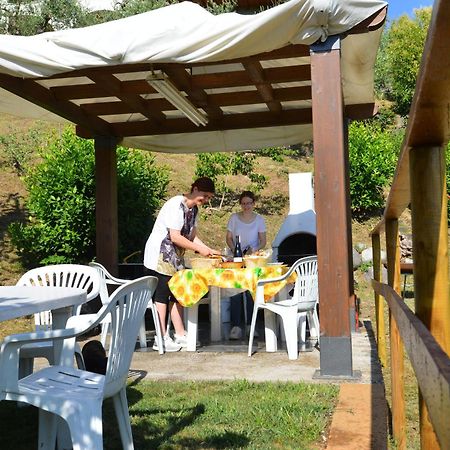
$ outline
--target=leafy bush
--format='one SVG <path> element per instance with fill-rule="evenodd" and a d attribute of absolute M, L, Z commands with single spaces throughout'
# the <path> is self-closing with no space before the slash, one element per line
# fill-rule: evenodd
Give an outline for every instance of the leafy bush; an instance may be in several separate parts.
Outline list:
<path fill-rule="evenodd" d="M 41 154 L 42 162 L 29 172 L 24 179 L 30 195 L 27 204 L 29 218 L 27 223 L 12 223 L 9 230 L 14 244 L 25 265 L 29 266 L 54 263 L 85 262 L 91 260 L 95 254 L 95 165 L 93 142 L 77 138 L 69 128 L 63 134 L 61 138 L 50 143 L 49 148 Z M 165 170 L 155 167 L 153 156 L 136 151 L 129 151 L 119 147 L 117 151 L 118 165 L 119 248 L 121 256 L 142 248 L 153 223 L 153 215 L 165 193 L 168 182 L 168 175 Z"/>
<path fill-rule="evenodd" d="M 393 177 L 403 137 L 403 131 L 382 130 L 379 124 L 375 122 L 369 123 L 362 123 L 354 122 L 350 125 L 349 134 L 349 150 L 351 210 L 356 213 L 366 213 L 383 207 L 385 203 L 384 190 L 389 184 Z"/>

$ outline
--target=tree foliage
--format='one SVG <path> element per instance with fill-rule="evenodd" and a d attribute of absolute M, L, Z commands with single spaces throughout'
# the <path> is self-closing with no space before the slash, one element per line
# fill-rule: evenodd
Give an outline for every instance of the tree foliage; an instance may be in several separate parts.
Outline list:
<path fill-rule="evenodd" d="M 363 214 L 383 208 L 385 202 L 385 191 L 392 179 L 403 137 L 403 131 L 397 131 L 383 130 L 377 122 L 362 123 L 354 122 L 350 125 L 349 136 L 349 151 L 351 210 L 357 214 Z"/>
<path fill-rule="evenodd" d="M 375 85 L 379 96 L 383 97 L 394 102 L 393 107 L 394 111 L 403 116 L 408 114 L 414 93 L 417 76 L 421 61 L 423 49 L 431 17 L 431 8 L 416 9 L 414 18 L 404 15 L 392 22 L 383 35 L 377 59 L 375 74 Z"/>
<path fill-rule="evenodd" d="M 88 11 L 79 5 L 78 0 L 0 0 L 0 31 L 2 34 L 21 35 L 32 35 L 61 29 L 79 27 L 87 24 Z"/>
<path fill-rule="evenodd" d="M 13 242 L 27 267 L 41 264 L 71 262 L 87 262 L 95 256 L 95 182 L 93 141 L 77 138 L 68 128 L 59 139 L 54 140 L 42 154 L 42 162 L 29 171 L 24 180 L 29 192 L 29 197 L 27 202 L 28 216 L 28 223 L 13 223 L 9 229 Z M 119 147 L 117 151 L 118 165 L 119 249 L 122 257 L 138 249 L 142 248 L 153 224 L 153 215 L 165 193 L 168 182 L 167 171 L 156 167 L 150 154 Z"/>
<path fill-rule="evenodd" d="M 79 27 L 103 23 L 160 8 L 178 2 L 175 0 L 126 0 L 116 1 L 112 10 L 91 11 L 83 7 L 78 0 L 0 0 L 0 33 L 14 35 L 33 35 L 56 30 Z M 237 0 L 226 0 L 218 3 L 208 0 L 206 9 L 214 14 L 235 11 Z"/>
<path fill-rule="evenodd" d="M 196 166 L 195 175 L 199 177 L 202 176 L 208 176 L 216 182 L 216 188 L 218 193 L 226 194 L 229 190 L 228 183 L 228 178 L 233 175 L 242 175 L 248 178 L 249 182 L 249 189 L 256 191 L 260 191 L 267 183 L 267 178 L 262 174 L 255 172 L 256 154 L 249 152 L 229 152 L 225 153 L 217 152 L 215 153 L 206 153 L 198 154 L 196 158 Z"/>

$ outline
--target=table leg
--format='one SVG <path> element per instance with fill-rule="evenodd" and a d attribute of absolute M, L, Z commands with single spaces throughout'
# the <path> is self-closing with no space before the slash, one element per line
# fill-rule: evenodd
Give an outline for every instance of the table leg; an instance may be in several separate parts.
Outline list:
<path fill-rule="evenodd" d="M 215 286 L 210 286 L 210 305 L 211 323 L 210 336 L 211 342 L 217 342 L 222 340 L 221 325 L 221 299 L 220 288 Z"/>
<path fill-rule="evenodd" d="M 73 314 L 73 307 L 67 307 L 63 308 L 52 310 L 52 329 L 65 329 L 67 321 Z M 62 349 L 63 341 L 59 340 L 54 342 L 54 358 L 55 364 L 60 364 L 68 366 L 73 366 L 73 356 L 74 352 L 70 352 L 71 356 L 68 355 L 66 359 L 60 362 L 60 357 Z M 73 338 L 73 343 L 71 342 L 74 351 L 75 346 L 75 338 Z"/>
<path fill-rule="evenodd" d="M 196 304 L 191 307 L 186 308 L 187 312 L 187 351 L 196 351 L 196 347 L 198 331 L 198 304 Z"/>

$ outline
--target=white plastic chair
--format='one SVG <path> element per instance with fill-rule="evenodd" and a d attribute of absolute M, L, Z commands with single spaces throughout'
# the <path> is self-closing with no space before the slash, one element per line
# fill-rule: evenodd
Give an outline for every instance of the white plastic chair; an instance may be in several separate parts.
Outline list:
<path fill-rule="evenodd" d="M 72 264 L 62 264 L 41 267 L 30 270 L 23 275 L 15 285 L 22 286 L 74 287 L 84 289 L 87 293 L 87 301 L 91 300 L 98 296 L 100 291 L 100 279 L 96 270 L 88 266 Z M 54 364 L 54 349 L 51 341 L 48 341 L 22 346 L 20 356 L 20 375 L 25 376 L 33 372 L 34 358 L 39 357 L 46 358 L 50 364 Z M 52 326 L 52 316 L 50 311 L 35 314 L 35 331 L 41 331 L 51 330 Z M 75 345 L 75 355 L 78 367 L 84 368 L 84 363 L 80 348 L 78 344 Z M 78 320 L 84 320 L 83 316 L 79 315 L 81 308 L 80 304 L 75 311 L 75 315 L 81 319 Z"/>
<path fill-rule="evenodd" d="M 100 297 L 103 305 L 107 304 L 109 301 L 108 285 L 119 286 L 129 282 L 129 280 L 118 278 L 109 273 L 109 272 L 102 264 L 95 262 L 90 262 L 89 265 L 97 270 L 100 276 L 101 281 L 100 290 Z M 158 342 L 159 355 L 164 353 L 161 329 L 156 306 L 151 298 L 147 307 L 152 311 L 152 315 L 155 325 L 155 330 L 156 334 L 155 338 Z M 139 339 L 140 347 L 143 348 L 147 347 L 146 331 L 145 326 L 145 315 L 144 315 L 139 331 Z M 109 320 L 109 316 L 107 316 L 102 324 L 101 343 L 106 349 L 106 341 L 110 326 Z"/>
<path fill-rule="evenodd" d="M 24 402 L 39 407 L 39 449 L 54 450 L 57 436 L 59 441 L 61 435 L 56 430 L 61 417 L 67 423 L 70 433 L 73 450 L 103 450 L 102 417 L 102 403 L 105 398 L 112 397 L 122 442 L 123 448 L 129 450 L 134 449 L 126 393 L 126 383 L 133 352 L 135 347 L 135 340 L 141 321 L 158 281 L 156 277 L 144 277 L 129 282 L 116 290 L 112 295 L 109 303 L 101 309 L 87 327 L 81 327 L 69 320 L 67 329 L 6 336 L 0 350 L 0 399 Z M 18 379 L 18 354 L 21 347 L 30 343 L 54 340 L 64 340 L 60 362 L 68 362 L 73 356 L 73 347 L 65 344 L 72 339 L 85 333 L 102 322 L 107 315 L 111 315 L 111 323 L 112 335 L 105 375 L 96 374 L 65 365 L 56 365 L 44 368 L 22 379 Z"/>
<path fill-rule="evenodd" d="M 252 348 L 257 315 L 259 309 L 265 309 L 266 347 L 269 337 L 273 331 L 272 327 L 267 323 L 271 318 L 268 314 L 276 314 L 281 318 L 286 339 L 286 343 L 289 359 L 295 360 L 298 356 L 298 327 L 300 323 L 303 326 L 303 318 L 310 313 L 313 318 L 318 300 L 317 256 L 312 256 L 299 259 L 292 266 L 283 276 L 275 278 L 259 280 L 257 284 L 257 290 L 252 318 L 249 341 L 248 356 L 252 356 Z M 264 285 L 270 283 L 281 281 L 287 279 L 294 271 L 298 274 L 295 284 L 292 298 L 282 299 L 284 300 L 264 302 Z M 318 334 L 318 317 L 315 326 Z"/>

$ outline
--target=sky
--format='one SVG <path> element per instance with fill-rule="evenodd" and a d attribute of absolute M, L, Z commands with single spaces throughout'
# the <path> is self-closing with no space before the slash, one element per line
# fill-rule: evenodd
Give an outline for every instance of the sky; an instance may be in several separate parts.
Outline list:
<path fill-rule="evenodd" d="M 423 7 L 430 6 L 433 4 L 433 0 L 386 0 L 388 3 L 388 18 L 392 20 L 397 18 L 403 14 L 407 14 L 408 16 L 413 17 L 413 10 Z"/>

